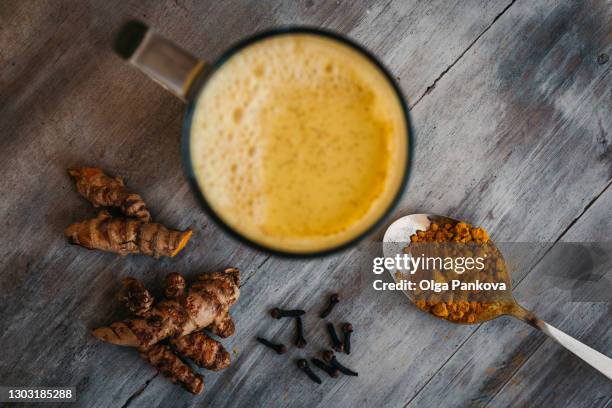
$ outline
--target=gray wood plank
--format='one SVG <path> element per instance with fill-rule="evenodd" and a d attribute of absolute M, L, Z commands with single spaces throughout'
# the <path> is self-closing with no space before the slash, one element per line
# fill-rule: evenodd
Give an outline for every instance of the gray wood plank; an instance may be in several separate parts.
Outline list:
<path fill-rule="evenodd" d="M 497 240 L 549 242 L 549 248 L 610 182 L 612 162 L 606 130 L 608 126 L 609 66 L 597 64 L 597 55 L 607 50 L 607 26 L 598 21 L 605 12 L 606 3 L 594 1 L 583 7 L 563 2 L 516 2 L 437 84 L 436 88 L 413 109 L 417 132 L 415 167 L 410 188 L 397 214 L 422 210 L 456 215 L 486 226 Z M 469 356 L 496 354 L 508 359 L 508 344 L 496 339 L 528 335 L 529 327 L 514 327 L 510 320 L 501 320 L 478 327 L 452 326 L 419 313 L 398 294 L 373 293 L 367 264 L 372 254 L 366 244 L 338 264 L 322 262 L 319 267 L 326 274 L 315 276 L 310 262 L 300 268 L 270 261 L 246 286 L 244 290 L 270 300 L 269 306 L 289 298 L 312 309 L 320 300 L 322 288 L 343 288 L 348 298 L 338 316 L 353 321 L 367 341 L 367 350 L 346 360 L 367 378 L 332 380 L 317 388 L 304 390 L 299 371 L 284 371 L 291 363 L 274 358 L 254 345 L 235 363 L 235 372 L 225 371 L 223 385 L 211 384 L 209 402 L 241 406 L 273 400 L 278 405 L 317 406 L 360 404 L 404 405 L 421 389 L 440 380 L 441 386 L 426 390 L 427 404 L 468 405 L 481 401 L 470 397 L 473 385 L 483 383 L 491 390 L 484 402 L 505 383 L 497 373 L 484 370 L 452 389 L 459 391 L 464 384 L 469 392 L 450 395 L 443 391 L 457 371 L 440 377 L 436 374 L 452 356 L 468 350 L 460 345 L 472 345 L 471 337 L 484 339 L 466 353 L 459 369 L 473 363 Z M 179 394 L 158 401 L 161 380 L 156 379 L 134 403 L 138 406 L 163 405 Z M 258 320 L 241 329 L 239 336 L 257 333 L 263 325 L 273 334 L 290 337 L 290 325 L 269 324 Z M 516 274 L 517 282 L 524 278 L 548 247 L 544 245 Z M 319 323 L 310 330 L 317 347 L 325 338 Z M 583 387 L 581 378 L 565 384 L 545 383 L 541 387 Z M 217 395 L 230 383 L 231 401 Z M 264 317 L 265 307 L 253 308 L 254 315 Z M 599 380 L 587 379 L 599 390 Z M 290 270 L 292 280 L 281 284 Z M 599 311 L 595 308 L 590 315 L 597 320 Z M 527 358 L 519 358 L 513 363 L 519 366 Z"/>
<path fill-rule="evenodd" d="M 260 292 L 260 286 L 247 284 L 236 314 L 240 335 L 227 344 L 241 348 L 239 362 L 223 373 L 206 374 L 210 389 L 204 398 L 194 398 L 159 377 L 133 351 L 98 343 L 88 334 L 91 328 L 121 316 L 113 299 L 121 276 L 136 276 L 154 288 L 166 272 L 178 270 L 191 277 L 201 271 L 228 265 L 238 265 L 248 279 L 268 258 L 229 239 L 201 213 L 182 176 L 178 143 L 183 105 L 113 55 L 109 46 L 114 30 L 128 17 L 140 18 L 198 55 L 215 57 L 232 42 L 261 28 L 291 23 L 315 24 L 343 31 L 378 52 L 400 76 L 410 100 L 416 100 L 504 8 L 507 2 L 373 2 L 369 6 L 350 2 L 182 2 L 3 2 L 0 7 L 3 30 L 0 39 L 0 111 L 1 191 L 5 192 L 0 207 L 3 243 L 0 247 L 1 326 L 0 347 L 5 351 L 0 362 L 0 377 L 6 385 L 77 385 L 81 406 L 120 406 L 155 377 L 141 397 L 132 400 L 134 406 L 149 398 L 180 404 L 199 404 L 207 399 L 221 404 L 233 404 L 229 387 L 248 387 L 250 395 L 258 394 L 242 364 L 252 365 L 250 340 L 255 332 L 253 317 L 269 306 L 270 292 Z M 177 259 L 156 261 L 142 257 L 123 258 L 67 246 L 61 231 L 73 220 L 91 216 L 94 212 L 75 192 L 64 170 L 71 165 L 96 165 L 126 177 L 128 185 L 144 195 L 156 219 L 176 228 L 193 227 L 196 237 Z M 257 281 L 268 282 L 268 288 L 289 295 L 299 290 L 288 274 L 314 284 L 324 278 L 339 258 L 328 258 L 321 262 L 303 263 L 269 260 Z M 285 403 L 298 396 L 304 380 L 298 376 L 293 394 L 285 393 Z M 267 367 L 258 374 L 259 383 L 272 386 Z M 311 304 L 321 301 L 317 290 Z"/>
<path fill-rule="evenodd" d="M 549 96 L 566 123 L 575 122 L 575 127 L 567 132 L 559 132 L 552 140 L 557 141 L 550 152 L 551 156 L 555 156 L 554 150 L 563 146 L 583 146 L 586 167 L 606 157 L 609 164 L 609 116 L 606 112 L 610 93 L 609 66 L 596 64 L 596 55 L 609 49 L 610 26 L 597 24 L 598 17 L 605 14 L 606 2 L 593 2 L 578 8 L 560 4 L 556 8 L 546 2 L 533 10 L 539 18 L 529 24 L 532 29 L 522 31 L 526 41 L 539 45 L 545 39 L 555 46 L 550 50 L 540 50 L 547 55 L 537 66 L 515 67 L 515 75 L 519 80 L 526 74 L 548 82 L 557 93 Z M 533 348 L 544 338 L 525 330 L 522 324 L 508 319 L 487 324 L 480 329 L 425 386 L 409 406 L 426 406 L 434 401 L 442 406 L 454 406 L 460 401 L 467 405 L 487 402 L 530 355 Z M 581 201 L 574 189 L 581 183 L 569 175 L 577 161 L 570 160 L 566 175 L 557 182 L 550 180 L 550 184 L 539 187 L 545 189 L 532 193 L 557 199 L 543 201 L 534 197 L 534 206 L 525 208 L 522 218 L 515 218 L 525 230 L 516 240 L 533 241 L 555 240 L 555 236 L 543 236 L 549 223 L 557 226 L 561 223 L 553 206 L 566 208 Z M 585 370 L 585 377 L 571 376 L 572 382 L 560 383 L 549 377 L 549 383 L 539 383 L 539 389 L 547 389 L 548 404 L 559 403 L 555 396 L 575 392 L 587 396 L 578 389 L 594 390 L 591 386 L 602 385 L 596 373 Z M 524 165 L 525 176 L 548 178 L 550 169 L 557 172 L 562 162 L 539 161 L 535 166 Z M 570 76 L 563 78 L 545 74 L 543 68 L 552 63 L 566 68 L 572 61 L 577 61 Z M 584 231 L 581 240 L 598 233 L 609 234 L 604 220 L 611 218 L 600 213 L 598 221 L 593 220 L 589 226 L 593 231 Z M 597 337 L 597 327 L 591 327 L 590 331 L 584 327 L 585 341 L 599 339 L 592 344 L 611 355 L 610 343 Z M 555 303 L 555 292 L 548 292 L 541 305 L 543 313 L 551 312 L 568 300 L 561 296 Z M 510 189 L 505 193 L 514 214 L 521 208 L 511 201 L 524 200 L 519 191 Z M 568 117 L 562 102 L 571 98 L 582 101 L 575 114 Z M 610 182 L 610 169 L 603 166 L 602 185 L 595 196 Z M 554 355 L 546 363 L 567 374 L 568 366 L 555 361 Z M 532 107 L 536 119 L 528 121 L 536 127 L 546 109 Z M 508 18 L 527 11 L 520 9 L 521 3 L 517 3 L 508 11 Z M 581 87 L 586 78 L 593 78 L 591 91 Z M 510 239 L 508 228 L 501 222 L 502 239 Z M 591 312 L 594 320 L 601 319 L 601 309 L 594 308 Z M 529 156 L 542 155 L 547 148 L 542 145 Z M 523 52 L 511 42 L 506 48 L 514 53 Z M 514 398 L 522 391 L 522 387 L 512 387 Z M 583 27 L 598 27 L 590 35 L 585 32 Z M 583 96 L 590 93 L 595 99 L 587 103 Z M 517 87 L 516 96 L 528 91 Z M 534 285 L 537 275 L 529 279 L 529 285 Z M 536 397 L 534 388 L 526 396 Z M 499 206 L 503 200 L 489 200 Z M 589 203 L 586 195 L 580 206 Z M 517 145 L 514 149 L 524 149 L 528 146 Z M 570 406 L 575 403 L 568 400 L 563 403 Z M 530 88 L 538 89 L 538 85 L 530 84 Z M 473 196 L 482 193 L 476 188 Z M 499 29 L 503 28 L 504 22 L 500 20 Z M 582 142 L 571 143 L 572 138 Z M 517 185 L 525 182 L 518 178 Z M 578 327 L 569 325 L 579 333 Z M 550 211 L 548 216 L 541 211 Z M 550 130 L 558 131 L 553 125 Z M 508 63 L 507 70 L 513 70 Z M 585 125 L 590 131 L 584 132 Z M 572 305 L 564 305 L 571 310 Z M 562 47 L 567 51 L 561 54 Z"/>
<path fill-rule="evenodd" d="M 515 366 L 516 371 L 509 377 L 505 377 L 505 384 L 489 402 L 488 406 L 524 406 L 550 404 L 558 406 L 566 405 L 577 407 L 604 407 L 612 401 L 612 383 L 602 375 L 551 340 L 546 339 L 533 341 L 540 346 L 533 349 L 530 358 L 519 367 Z M 534 311 L 542 318 L 588 345 L 608 355 L 612 350 L 612 330 L 610 323 L 612 310 L 610 289 L 612 285 L 612 269 L 593 282 L 577 282 L 585 284 L 577 287 L 564 281 L 557 282 L 550 277 L 551 271 L 546 269 L 546 262 L 542 262 L 542 266 L 532 272 L 521 284 L 521 298 L 534 305 Z M 609 250 L 612 246 L 612 189 L 608 188 L 592 206 L 563 237 L 561 242 L 603 242 Z M 568 271 L 556 271 L 555 276 L 576 276 L 578 271 Z M 595 296 L 598 289 L 606 292 Z M 570 262 L 566 268 L 573 267 Z M 533 332 L 529 337 L 536 337 Z"/>
<path fill-rule="evenodd" d="M 595 370 L 539 332 L 512 318 L 502 318 L 481 326 L 430 381 L 410 403 L 409 407 L 428 406 L 434 402 L 439 406 L 456 406 L 459 401 L 464 405 L 501 407 L 510 406 L 558 406 L 587 407 L 604 406 L 612 394 L 609 381 Z M 597 289 L 609 287 L 612 277 L 610 271 L 591 286 L 581 290 L 579 298 L 575 287 L 559 277 L 575 276 L 574 264 L 558 265 L 561 247 L 548 253 L 514 290 L 516 299 L 541 318 L 609 356 L 612 350 L 612 333 L 610 329 L 610 293 L 597 295 Z M 612 189 L 608 189 L 563 236 L 557 246 L 567 243 L 590 242 L 604 242 L 603 248 L 611 249 L 612 219 L 611 215 Z"/>

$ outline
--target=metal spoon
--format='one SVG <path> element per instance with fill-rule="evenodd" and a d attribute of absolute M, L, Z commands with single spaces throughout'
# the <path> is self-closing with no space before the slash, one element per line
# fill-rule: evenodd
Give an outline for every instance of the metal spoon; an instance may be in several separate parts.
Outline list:
<path fill-rule="evenodd" d="M 530 311 L 518 304 L 510 294 L 509 299 L 509 306 L 490 318 L 494 318 L 504 315 L 510 315 L 538 329 L 544 333 L 612 380 L 612 359 L 577 340 L 538 318 Z M 460 221 L 449 217 L 430 214 L 412 214 L 398 219 L 389 226 L 385 233 L 383 240 L 383 253 L 386 258 L 394 257 L 398 254 L 403 255 L 411 235 L 415 234 L 418 230 L 423 231 L 427 230 L 431 223 L 435 222 L 441 225 L 448 223 L 454 224 Z M 389 270 L 393 278 L 397 283 L 396 270 Z M 409 293 L 404 292 L 413 303 L 414 299 Z"/>

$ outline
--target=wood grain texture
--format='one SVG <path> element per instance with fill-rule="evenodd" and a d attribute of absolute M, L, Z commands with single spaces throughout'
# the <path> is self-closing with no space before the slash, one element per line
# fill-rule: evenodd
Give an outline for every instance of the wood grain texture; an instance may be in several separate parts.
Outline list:
<path fill-rule="evenodd" d="M 521 406 L 546 404 L 591 407 L 608 406 L 612 400 L 612 388 L 609 381 L 602 375 L 593 372 L 589 366 L 547 338 L 512 375 L 489 402 L 489 406 Z M 610 326 L 612 286 L 612 269 L 592 280 L 579 282 L 588 286 L 588 291 L 578 291 L 575 286 L 576 282 L 560 280 L 554 287 L 550 281 L 551 270 L 546 268 L 546 258 L 521 284 L 520 299 L 528 303 L 541 317 L 589 345 L 609 355 L 612 348 L 612 331 Z M 608 188 L 566 234 L 562 236 L 560 242 L 605 242 L 608 249 L 612 246 L 612 190 Z M 556 276 L 579 276 L 586 271 L 553 271 Z M 542 386 L 552 390 L 543 393 Z M 576 382 L 580 382 L 579 388 L 571 385 Z M 566 268 L 571 268 L 573 263 L 569 262 Z"/>
<path fill-rule="evenodd" d="M 388 1 L 366 2 L 307 1 L 299 2 L 234 0 L 225 2 L 4 2 L 0 4 L 0 128 L 1 180 L 0 312 L 0 377 L 3 385 L 77 386 L 80 406 L 345 406 L 366 405 L 413 406 L 530 405 L 607 405 L 610 400 L 609 385 L 588 367 L 519 322 L 501 320 L 474 327 L 449 325 L 418 312 L 399 294 L 383 294 L 372 291 L 371 257 L 379 251 L 375 236 L 351 251 L 318 260 L 294 261 L 267 257 L 228 238 L 201 212 L 183 177 L 178 143 L 183 105 L 112 54 L 109 44 L 116 28 L 130 16 L 142 19 L 195 54 L 213 59 L 233 42 L 262 28 L 295 23 L 329 27 L 351 36 L 378 54 L 397 76 L 413 108 L 416 141 L 412 178 L 395 215 L 419 211 L 446 213 L 484 225 L 499 240 L 550 242 L 516 270 L 517 297 L 554 324 L 610 355 L 609 304 L 574 304 L 558 293 L 538 286 L 538 262 L 555 240 L 592 236 L 594 229 L 609 237 L 612 160 L 610 135 L 610 63 L 597 63 L 598 54 L 611 53 L 610 2 L 514 1 Z M 242 268 L 244 280 L 241 300 L 232 311 L 237 323 L 237 335 L 223 343 L 239 355 L 228 369 L 220 373 L 204 372 L 207 391 L 195 398 L 156 374 L 134 351 L 94 341 L 88 330 L 121 316 L 114 298 L 121 276 L 136 276 L 158 292 L 162 276 L 176 270 L 192 278 L 199 272 L 232 265 Z M 72 221 L 95 213 L 75 192 L 65 168 L 91 163 L 126 177 L 127 184 L 145 197 L 156 219 L 172 227 L 195 229 L 194 239 L 177 259 L 157 261 L 138 256 L 124 258 L 68 246 L 60 232 Z M 300 306 L 318 312 L 330 290 L 341 290 L 344 299 L 329 320 L 354 322 L 354 353 L 341 359 L 361 373 L 357 378 L 326 379 L 320 387 L 309 383 L 293 364 L 296 357 L 311 354 L 328 345 L 323 323 L 312 312 L 304 319 L 310 351 L 278 356 L 252 341 L 260 334 L 290 343 L 293 336 L 292 321 L 273 321 L 265 314 L 271 306 Z"/>
<path fill-rule="evenodd" d="M 502 153 L 506 149 L 509 156 L 498 159 L 500 171 L 515 165 L 515 172 L 506 173 L 507 180 L 501 184 L 497 170 L 488 179 L 502 188 L 481 190 L 478 185 L 463 202 L 467 204 L 477 199 L 495 203 L 494 207 L 482 207 L 482 215 L 475 217 L 485 225 L 493 225 L 493 236 L 499 240 L 535 241 L 550 242 L 559 239 L 565 230 L 610 183 L 610 159 L 608 139 L 608 110 L 610 94 L 609 67 L 596 64 L 596 55 L 609 48 L 610 28 L 597 20 L 607 5 L 603 2 L 592 2 L 585 7 L 573 7 L 567 3 L 543 2 L 536 8 L 531 4 L 516 2 L 491 30 L 499 30 L 506 56 L 525 55 L 520 59 L 530 63 L 522 65 L 500 58 L 496 74 L 510 72 L 515 79 L 512 102 L 503 109 L 502 124 L 509 119 L 505 126 L 498 130 L 504 136 L 495 149 Z M 473 335 L 465 339 L 465 343 L 424 387 L 408 406 L 423 406 L 435 402 L 441 406 L 453 406 L 462 400 L 464 405 L 485 405 L 545 338 L 534 332 L 522 339 L 515 336 L 516 332 L 528 334 L 520 322 L 503 319 L 483 326 Z M 543 296 L 534 311 L 545 319 L 548 314 L 569 301 L 551 292 L 533 293 L 523 301 L 534 302 L 537 295 Z M 558 404 L 557 395 L 563 395 L 568 385 L 551 379 L 545 388 L 549 401 L 542 404 Z M 600 163 L 600 187 L 591 186 L 592 193 L 582 196 L 576 193 L 593 174 L 596 163 Z M 579 336 L 610 355 L 610 344 L 594 342 L 601 327 L 595 325 Z M 508 37 L 516 32 L 517 40 L 530 45 L 552 44 L 550 49 L 534 49 L 531 55 Z M 525 92 L 536 92 L 520 115 L 507 118 L 507 111 L 521 106 Z M 602 309 L 593 308 L 592 319 L 609 320 L 609 314 L 601 317 Z M 571 113 L 563 103 L 570 100 L 582 101 Z M 536 177 L 544 182 L 534 190 L 524 188 Z M 531 268 L 515 271 L 515 282 L 520 281 Z M 565 371 L 560 360 L 546 360 L 550 366 Z M 598 233 L 585 231 L 579 239 L 596 237 Z M 535 285 L 538 274 L 524 282 L 527 287 Z M 596 373 L 592 373 L 586 382 L 601 382 Z M 605 236 L 609 234 L 605 222 L 601 227 Z M 499 92 L 502 81 L 496 80 L 497 88 L 492 92 Z M 553 173 L 561 178 L 556 182 L 549 178 Z M 518 396 L 522 387 L 511 387 Z M 517 296 L 520 301 L 523 288 L 519 286 Z M 577 153 L 585 159 L 569 158 Z M 525 27 L 515 24 L 521 20 L 525 20 Z M 589 90 L 583 87 L 588 82 L 593 87 Z M 497 216 L 492 220 L 485 211 Z M 561 208 L 568 216 L 562 219 Z M 529 90 L 523 84 L 527 78 Z M 536 60 L 536 52 L 543 56 Z M 494 115 L 495 104 L 489 114 Z M 508 139 L 519 141 L 513 145 Z M 566 74 L 557 73 L 561 68 Z"/>
<path fill-rule="evenodd" d="M 455 406 L 461 399 L 466 406 L 548 406 L 603 407 L 612 400 L 612 393 L 609 380 L 541 333 L 512 318 L 508 317 L 480 326 L 410 403 L 408 407 L 429 406 L 434 402 L 440 406 Z M 591 281 L 569 279 L 586 273 L 580 259 L 560 264 L 562 253 L 574 247 L 575 243 L 606 243 L 600 246 L 609 252 L 611 247 L 612 219 L 610 210 L 612 203 L 612 190 L 608 189 L 567 232 L 562 235 L 556 245 L 537 264 L 533 269 L 514 289 L 515 298 L 539 317 L 601 352 L 609 355 L 612 348 L 612 333 L 610 326 L 612 270 Z"/>

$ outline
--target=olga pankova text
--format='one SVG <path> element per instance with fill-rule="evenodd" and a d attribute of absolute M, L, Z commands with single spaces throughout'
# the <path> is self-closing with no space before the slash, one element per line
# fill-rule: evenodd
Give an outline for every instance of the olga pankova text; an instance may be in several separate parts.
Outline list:
<path fill-rule="evenodd" d="M 482 282 L 477 279 L 469 281 L 458 279 L 449 279 L 445 282 L 440 282 L 433 279 L 424 279 L 410 280 L 402 277 L 408 275 L 413 275 L 418 271 L 427 271 L 442 270 L 455 273 L 459 278 L 466 272 L 476 271 L 481 272 L 485 267 L 485 257 L 448 257 L 414 256 L 410 254 L 398 254 L 394 257 L 374 257 L 373 262 L 373 273 L 377 275 L 382 274 L 386 268 L 396 276 L 403 276 L 395 282 L 384 282 L 378 279 L 373 282 L 374 289 L 378 291 L 387 290 L 415 291 L 413 290 L 440 292 L 449 291 L 503 291 L 507 290 L 506 282 Z"/>
<path fill-rule="evenodd" d="M 446 282 L 437 282 L 433 280 L 421 280 L 416 282 L 409 280 L 401 280 L 398 282 L 384 282 L 380 279 L 373 282 L 374 289 L 378 291 L 387 290 L 413 291 L 417 289 L 424 291 L 432 291 L 438 293 L 450 290 L 473 291 L 505 291 L 507 287 L 505 282 L 480 282 L 478 279 L 473 282 L 463 282 L 457 279 Z"/>

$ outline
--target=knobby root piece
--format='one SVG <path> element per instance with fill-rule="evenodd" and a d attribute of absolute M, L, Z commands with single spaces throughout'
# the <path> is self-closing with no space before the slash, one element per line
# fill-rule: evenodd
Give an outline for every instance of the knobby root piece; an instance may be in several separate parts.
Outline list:
<path fill-rule="evenodd" d="M 129 192 L 123 182 L 122 177 L 117 177 L 113 178 L 104 174 L 102 170 L 98 168 L 92 168 L 84 167 L 69 170 L 69 174 L 75 179 L 77 191 L 90 202 L 95 207 L 104 206 L 117 207 L 121 209 L 122 213 L 129 217 L 134 217 L 146 223 L 151 222 L 151 216 L 143 200 L 140 195 Z"/>
<path fill-rule="evenodd" d="M 127 277 L 122 280 L 123 287 L 118 296 L 120 301 L 127 310 L 138 316 L 145 317 L 153 305 L 154 299 L 150 292 L 135 278 Z"/>
<path fill-rule="evenodd" d="M 177 273 L 171 273 L 166 276 L 164 283 L 164 294 L 167 299 L 177 299 L 183 296 L 185 292 L 186 285 L 185 280 L 183 276 Z"/>
<path fill-rule="evenodd" d="M 218 321 L 220 316 L 227 317 L 229 308 L 236 302 L 239 296 L 240 272 L 236 269 L 230 268 L 220 272 L 211 272 L 200 275 L 197 281 L 190 286 L 182 298 L 175 300 L 164 300 L 155 305 L 148 313 L 146 318 L 130 319 L 113 323 L 109 326 L 95 329 L 92 334 L 100 340 L 120 345 L 136 347 L 147 347 L 157 343 L 167 337 L 179 337 L 205 328 Z"/>
<path fill-rule="evenodd" d="M 232 362 L 229 354 L 222 344 L 200 331 L 176 338 L 172 339 L 171 343 L 179 353 L 189 358 L 199 366 L 210 370 L 217 371 L 224 369 Z"/>
<path fill-rule="evenodd" d="M 226 368 L 231 362 L 230 355 L 220 343 L 200 330 L 206 327 L 222 328 L 227 331 L 227 327 L 234 327 L 228 313 L 229 307 L 235 303 L 239 296 L 240 272 L 232 267 L 221 272 L 206 273 L 198 276 L 197 280 L 185 291 L 185 281 L 181 275 L 174 273 L 167 276 L 164 291 L 170 298 L 158 303 L 153 307 L 154 300 L 149 291 L 135 278 L 125 278 L 119 298 L 128 309 L 141 317 L 113 323 L 109 326 L 96 329 L 92 333 L 98 339 L 120 345 L 138 347 L 141 357 L 173 382 L 177 382 L 194 394 L 202 393 L 204 386 L 204 379 L 182 360 L 188 358 L 201 367 L 216 371 Z M 159 342 L 168 338 L 173 349 Z"/>
<path fill-rule="evenodd" d="M 73 243 L 92 249 L 97 249 L 125 255 L 132 253 L 140 253 L 157 258 L 161 256 L 175 257 L 185 246 L 193 233 L 190 229 L 183 231 L 171 230 L 158 223 L 145 223 L 135 219 L 121 218 L 114 218 L 106 211 L 101 211 L 96 218 L 74 223 L 65 230 L 65 235 Z"/>
<path fill-rule="evenodd" d="M 235 324 L 229 313 L 227 313 L 216 320 L 209 326 L 205 328 L 213 334 L 222 338 L 227 338 L 231 336 L 235 333 Z"/>
<path fill-rule="evenodd" d="M 194 394 L 200 394 L 204 388 L 204 380 L 202 376 L 196 373 L 165 345 L 156 344 L 146 348 L 140 348 L 140 356 L 146 361 L 155 367 L 161 373 L 173 382 L 178 382 L 189 391 Z"/>

